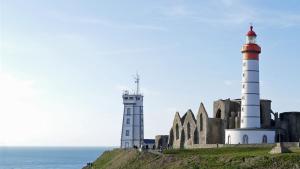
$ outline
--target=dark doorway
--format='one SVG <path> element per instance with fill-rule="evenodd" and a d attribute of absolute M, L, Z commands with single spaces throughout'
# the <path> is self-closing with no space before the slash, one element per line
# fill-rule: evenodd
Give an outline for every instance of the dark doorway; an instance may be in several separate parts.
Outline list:
<path fill-rule="evenodd" d="M 216 118 L 221 118 L 221 111 L 222 110 L 218 109 L 216 114 Z"/>

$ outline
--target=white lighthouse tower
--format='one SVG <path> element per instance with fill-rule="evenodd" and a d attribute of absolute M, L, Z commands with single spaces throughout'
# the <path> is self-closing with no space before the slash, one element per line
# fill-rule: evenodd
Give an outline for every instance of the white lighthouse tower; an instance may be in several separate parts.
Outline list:
<path fill-rule="evenodd" d="M 135 78 L 136 87 L 136 91 L 132 93 L 130 93 L 127 91 L 124 92 L 122 98 L 123 96 L 123 102 L 124 106 L 123 117 L 122 131 L 121 138 L 121 148 L 132 148 L 135 146 L 139 147 L 143 144 L 144 136 L 144 132 L 143 111 L 143 96 L 144 95 L 140 94 L 139 87 L 139 83 L 140 79 L 138 73 Z"/>
<path fill-rule="evenodd" d="M 260 104 L 259 81 L 259 53 L 261 52 L 261 48 L 256 44 L 256 34 L 253 30 L 253 28 L 251 25 L 250 30 L 247 34 L 246 39 L 246 44 L 242 48 L 241 52 L 243 53 L 242 80 L 242 86 L 241 109 L 241 128 L 260 128 Z"/>
<path fill-rule="evenodd" d="M 259 77 L 259 55 L 261 52 L 260 46 L 256 44 L 256 34 L 253 30 L 253 26 L 250 26 L 250 29 L 246 35 L 246 44 L 244 44 L 241 51 L 243 55 L 242 64 L 242 84 L 241 107 L 241 124 L 239 129 L 225 129 L 225 144 L 248 144 L 271 143 L 275 143 L 275 130 L 271 129 L 262 129 L 260 125 L 260 100 Z"/>

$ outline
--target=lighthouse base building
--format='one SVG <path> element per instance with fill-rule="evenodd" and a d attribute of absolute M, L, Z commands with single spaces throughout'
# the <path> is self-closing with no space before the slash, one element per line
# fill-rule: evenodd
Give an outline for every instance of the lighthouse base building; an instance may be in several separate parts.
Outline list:
<path fill-rule="evenodd" d="M 275 143 L 275 130 L 271 129 L 263 129 L 259 128 L 255 129 L 246 129 L 242 128 L 244 129 L 226 129 L 225 132 L 225 137 L 226 139 L 225 144 L 258 144 Z"/>

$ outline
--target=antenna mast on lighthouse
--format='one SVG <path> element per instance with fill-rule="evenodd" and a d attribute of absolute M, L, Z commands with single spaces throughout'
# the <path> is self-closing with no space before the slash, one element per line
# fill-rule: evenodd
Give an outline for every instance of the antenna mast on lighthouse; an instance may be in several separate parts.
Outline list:
<path fill-rule="evenodd" d="M 140 90 L 139 85 L 140 77 L 138 73 L 137 72 L 135 77 L 134 77 L 136 85 L 136 95 L 138 95 Z"/>

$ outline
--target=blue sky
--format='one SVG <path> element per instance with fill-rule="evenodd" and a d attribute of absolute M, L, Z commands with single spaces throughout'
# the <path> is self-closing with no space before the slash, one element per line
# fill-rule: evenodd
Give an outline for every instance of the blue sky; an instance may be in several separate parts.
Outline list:
<path fill-rule="evenodd" d="M 171 125 L 176 110 L 182 114 L 190 108 L 196 115 L 200 102 L 203 102 L 211 117 L 213 100 L 240 97 L 241 57 L 240 49 L 245 40 L 245 34 L 249 28 L 249 23 L 253 23 L 254 29 L 258 35 L 257 41 L 262 48 L 260 63 L 261 89 L 261 97 L 273 100 L 273 111 L 278 112 L 300 110 L 299 46 L 300 32 L 300 1 L 292 0 L 283 2 L 270 0 L 247 0 L 243 1 L 233 0 L 190 1 L 178 0 L 142 1 L 136 0 L 120 1 L 114 0 L 106 1 L 52 0 L 46 1 L 30 0 L 26 1 L 16 0 L 0 0 L 0 145 L 92 146 L 109 145 L 119 145 L 122 119 L 122 89 L 134 89 L 133 76 L 138 70 L 141 76 L 141 88 L 144 95 L 145 137 L 152 138 L 158 134 L 167 134 Z"/>

